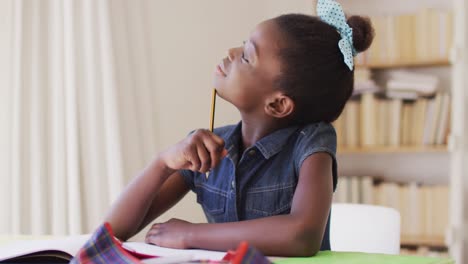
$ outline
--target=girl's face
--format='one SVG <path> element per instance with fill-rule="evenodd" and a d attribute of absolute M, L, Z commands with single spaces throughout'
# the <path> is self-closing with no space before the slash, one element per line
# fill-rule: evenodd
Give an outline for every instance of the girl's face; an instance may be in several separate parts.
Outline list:
<path fill-rule="evenodd" d="M 274 21 L 268 20 L 259 24 L 251 34 L 249 39 L 245 41 L 243 46 L 229 49 L 228 56 L 222 60 L 215 70 L 214 85 L 220 97 L 236 106 L 239 110 L 246 113 L 250 113 L 263 110 L 266 99 L 275 91 L 274 86 L 274 81 L 280 73 L 279 51 L 282 44 L 281 38 L 281 34 Z"/>

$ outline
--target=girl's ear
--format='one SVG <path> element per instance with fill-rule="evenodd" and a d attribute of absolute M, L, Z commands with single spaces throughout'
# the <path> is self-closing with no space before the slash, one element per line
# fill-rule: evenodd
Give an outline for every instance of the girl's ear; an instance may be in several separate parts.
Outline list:
<path fill-rule="evenodd" d="M 283 118 L 288 116 L 292 114 L 294 110 L 295 106 L 294 102 L 290 97 L 285 95 L 281 93 L 277 93 L 272 97 L 268 98 L 265 107 L 265 112 L 269 115 L 276 118 Z"/>

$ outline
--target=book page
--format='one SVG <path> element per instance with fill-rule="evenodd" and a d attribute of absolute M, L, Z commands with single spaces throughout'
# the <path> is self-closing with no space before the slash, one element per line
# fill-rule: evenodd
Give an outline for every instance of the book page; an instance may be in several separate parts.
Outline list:
<path fill-rule="evenodd" d="M 22 240 L 14 241 L 8 244 L 0 246 L 0 261 L 1 261 L 29 254 L 47 251 L 51 252 L 54 251 L 58 251 L 63 252 L 70 255 L 70 260 L 74 256 L 90 237 L 90 235 L 80 235 L 78 236 L 73 236 L 56 239 L 34 240 Z"/>
<path fill-rule="evenodd" d="M 191 255 L 193 260 L 221 260 L 226 254 L 226 252 L 205 250 L 193 249 L 178 249 L 166 248 L 140 242 L 124 242 L 123 247 L 129 251 L 136 252 L 142 254 L 163 257 L 168 256 Z"/>

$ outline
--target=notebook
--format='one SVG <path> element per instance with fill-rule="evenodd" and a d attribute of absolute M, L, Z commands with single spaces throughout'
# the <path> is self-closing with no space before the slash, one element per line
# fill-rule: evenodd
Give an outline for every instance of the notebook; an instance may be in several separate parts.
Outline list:
<path fill-rule="evenodd" d="M 18 240 L 5 245 L 0 246 L 0 262 L 17 263 L 68 263 L 79 250 L 89 239 L 91 235 L 80 235 L 54 239 L 30 240 Z M 134 255 L 145 256 L 157 256 L 161 257 L 170 256 L 191 255 L 195 259 L 201 259 L 220 260 L 227 254 L 224 252 L 192 249 L 186 250 L 165 248 L 140 242 L 123 242 L 123 248 Z"/>

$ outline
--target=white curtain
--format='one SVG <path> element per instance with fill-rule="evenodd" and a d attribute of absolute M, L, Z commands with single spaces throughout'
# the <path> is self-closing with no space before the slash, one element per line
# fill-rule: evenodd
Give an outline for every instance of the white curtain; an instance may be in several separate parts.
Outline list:
<path fill-rule="evenodd" d="M 5 159 L 0 164 L 1 201 L 0 233 L 17 234 L 44 234 L 65 235 L 91 232 L 99 224 L 110 205 L 130 178 L 144 165 L 155 151 L 156 130 L 154 124 L 153 91 L 153 76 L 149 74 L 151 66 L 151 44 L 147 38 L 148 26 L 145 1 L 105 0 L 10 0 L 9 23 L 10 57 L 8 61 L 9 78 L 7 85 L 3 85 L 0 102 L 4 111 L 2 125 L 2 155 Z"/>

